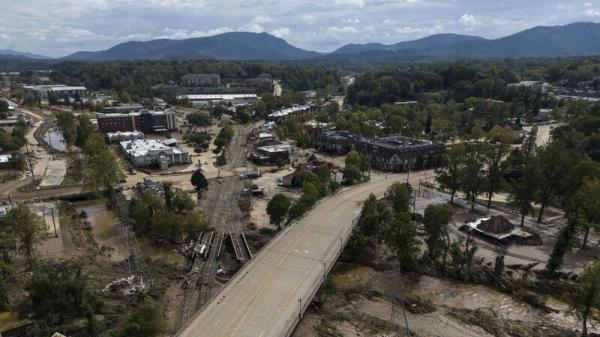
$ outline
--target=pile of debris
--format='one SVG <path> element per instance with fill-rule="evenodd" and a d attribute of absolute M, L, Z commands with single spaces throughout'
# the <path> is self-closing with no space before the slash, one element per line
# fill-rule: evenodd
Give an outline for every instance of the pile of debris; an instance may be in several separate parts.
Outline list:
<path fill-rule="evenodd" d="M 120 292 L 125 296 L 129 296 L 138 293 L 146 293 L 147 288 L 143 280 L 142 276 L 136 275 L 131 275 L 131 276 L 118 279 L 108 284 L 102 291 L 104 294 Z"/>

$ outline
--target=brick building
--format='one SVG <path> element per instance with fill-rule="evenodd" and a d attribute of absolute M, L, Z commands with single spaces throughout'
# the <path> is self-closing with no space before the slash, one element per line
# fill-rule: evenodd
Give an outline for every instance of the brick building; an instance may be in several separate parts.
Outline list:
<path fill-rule="evenodd" d="M 163 132 L 177 130 L 177 123 L 174 111 L 170 110 L 156 111 L 142 110 L 137 112 L 132 112 L 124 114 L 120 113 L 97 113 L 98 129 L 104 133 L 121 131 L 126 132 L 139 131 L 144 133 Z"/>
<path fill-rule="evenodd" d="M 397 172 L 411 170 L 417 170 L 436 167 L 441 164 L 442 157 L 445 151 L 445 145 L 428 141 L 414 139 L 397 135 L 393 135 L 382 137 L 366 138 L 343 131 L 317 131 L 313 136 L 313 145 L 319 151 L 344 155 L 353 149 L 359 152 L 361 156 L 368 158 L 372 168 L 378 169 L 384 171 Z"/>

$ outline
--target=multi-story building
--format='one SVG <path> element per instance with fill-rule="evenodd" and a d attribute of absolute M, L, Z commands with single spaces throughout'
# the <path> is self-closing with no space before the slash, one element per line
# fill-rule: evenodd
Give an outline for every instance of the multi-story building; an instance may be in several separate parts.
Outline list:
<path fill-rule="evenodd" d="M 313 137 L 314 146 L 320 151 L 344 155 L 353 149 L 359 152 L 361 156 L 368 158 L 372 167 L 384 171 L 397 172 L 411 170 L 417 170 L 436 167 L 441 164 L 442 157 L 445 151 L 445 145 L 423 140 L 419 140 L 398 135 L 393 135 L 382 137 L 366 138 L 343 131 L 328 131 L 322 132 L 318 131 Z"/>
<path fill-rule="evenodd" d="M 188 74 L 181 77 L 180 86 L 185 87 L 196 87 L 215 86 L 219 86 L 221 83 L 221 79 L 220 75 L 216 74 Z"/>
<path fill-rule="evenodd" d="M 124 114 L 120 113 L 97 113 L 98 129 L 104 133 L 121 131 L 122 132 L 140 131 L 144 133 L 150 133 L 172 131 L 177 129 L 177 124 L 175 112 L 171 110 L 156 111 L 146 110 L 142 110 L 137 112 L 132 112 Z"/>
<path fill-rule="evenodd" d="M 53 84 L 51 85 L 24 85 L 23 88 L 25 90 L 33 93 L 42 99 L 47 99 L 49 94 L 52 92 L 57 94 L 59 96 L 67 95 L 69 96 L 76 97 L 74 96 L 85 97 L 87 94 L 87 90 L 85 86 L 71 86 L 60 84 Z"/>
<path fill-rule="evenodd" d="M 161 141 L 153 139 L 148 139 L 146 140 L 138 140 L 124 141 L 119 144 L 121 148 L 131 162 L 137 167 L 157 167 L 161 170 L 165 170 L 172 165 L 189 164 L 191 161 L 189 154 L 174 145 L 175 146 L 170 146 Z"/>
<path fill-rule="evenodd" d="M 228 104 L 237 105 L 250 103 L 258 100 L 258 96 L 255 94 L 192 94 L 188 95 L 181 95 L 176 98 L 183 100 L 188 100 L 191 104 L 195 106 L 199 106 L 213 104 Z"/>

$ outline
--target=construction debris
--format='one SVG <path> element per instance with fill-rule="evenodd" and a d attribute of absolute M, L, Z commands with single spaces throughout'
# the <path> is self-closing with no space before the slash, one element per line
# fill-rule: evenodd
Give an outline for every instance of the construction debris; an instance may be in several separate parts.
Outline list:
<path fill-rule="evenodd" d="M 104 288 L 102 292 L 106 294 L 108 293 L 121 292 L 125 296 L 129 296 L 138 293 L 146 293 L 147 289 L 142 277 L 137 275 L 131 275 L 131 276 L 118 279 L 110 283 Z"/>

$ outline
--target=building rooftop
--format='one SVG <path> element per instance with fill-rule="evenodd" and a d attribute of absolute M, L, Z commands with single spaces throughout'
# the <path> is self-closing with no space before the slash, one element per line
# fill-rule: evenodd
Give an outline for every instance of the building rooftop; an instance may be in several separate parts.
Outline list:
<path fill-rule="evenodd" d="M 12 157 L 11 155 L 0 155 L 0 163 L 6 163 L 11 161 Z"/>
<path fill-rule="evenodd" d="M 161 152 L 176 154 L 182 154 L 183 152 L 181 149 L 173 147 L 168 146 L 162 141 L 154 139 L 147 139 L 143 140 L 139 139 L 137 140 L 124 141 L 120 143 L 122 148 L 126 152 L 131 156 L 136 157 L 140 157 L 150 155 L 155 155 Z"/>
<path fill-rule="evenodd" d="M 194 95 L 183 95 L 177 96 L 178 99 L 199 100 L 224 100 L 247 99 L 258 99 L 258 95 L 254 94 L 198 94 Z"/>
<path fill-rule="evenodd" d="M 303 105 L 299 106 L 295 106 L 288 108 L 282 109 L 278 111 L 276 111 L 268 115 L 270 116 L 267 117 L 276 118 L 283 117 L 294 113 L 306 111 L 312 108 L 312 106 L 310 105 Z"/>

